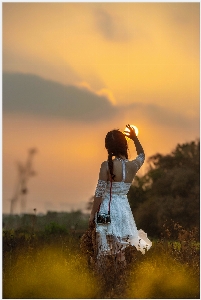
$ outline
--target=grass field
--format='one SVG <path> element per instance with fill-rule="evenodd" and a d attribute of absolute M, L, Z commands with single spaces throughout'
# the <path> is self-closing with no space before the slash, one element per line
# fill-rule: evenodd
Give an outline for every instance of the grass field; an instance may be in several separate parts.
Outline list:
<path fill-rule="evenodd" d="M 37 232 L 9 231 L 3 231 L 3 298 L 10 299 L 38 299 L 74 298 L 117 299 L 133 298 L 136 299 L 199 299 L 199 285 L 200 281 L 199 276 L 199 242 L 196 240 L 194 232 L 187 232 L 182 229 L 178 234 L 178 238 L 173 240 L 171 236 L 163 236 L 163 239 L 153 241 L 153 246 L 144 256 L 132 247 L 127 248 L 126 255 L 128 263 L 126 268 L 121 265 L 117 265 L 111 256 L 105 259 L 101 268 L 97 269 L 93 264 L 88 264 L 88 257 L 83 254 L 80 249 L 80 233 L 73 232 L 68 234 L 56 232 L 52 233 Z"/>

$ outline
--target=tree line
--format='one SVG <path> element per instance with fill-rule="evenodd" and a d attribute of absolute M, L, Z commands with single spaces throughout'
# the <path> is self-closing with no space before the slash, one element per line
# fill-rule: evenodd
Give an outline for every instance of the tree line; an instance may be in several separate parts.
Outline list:
<path fill-rule="evenodd" d="M 196 227 L 198 228 L 200 220 L 199 219 L 200 213 L 199 209 L 200 189 L 200 141 L 196 140 L 188 143 L 178 144 L 174 150 L 170 154 L 164 155 L 158 153 L 148 158 L 148 170 L 143 177 L 136 176 L 134 181 L 128 193 L 128 197 L 131 208 L 138 228 L 141 228 L 147 232 L 150 236 L 159 236 L 164 226 L 171 222 L 177 223 L 186 229 L 191 230 Z"/>

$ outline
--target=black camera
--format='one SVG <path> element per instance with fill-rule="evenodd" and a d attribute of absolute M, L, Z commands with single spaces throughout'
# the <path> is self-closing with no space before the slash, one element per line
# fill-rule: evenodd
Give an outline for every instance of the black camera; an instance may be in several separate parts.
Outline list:
<path fill-rule="evenodd" d="M 101 213 L 97 213 L 97 224 L 106 224 L 111 223 L 111 221 L 110 214 Z"/>

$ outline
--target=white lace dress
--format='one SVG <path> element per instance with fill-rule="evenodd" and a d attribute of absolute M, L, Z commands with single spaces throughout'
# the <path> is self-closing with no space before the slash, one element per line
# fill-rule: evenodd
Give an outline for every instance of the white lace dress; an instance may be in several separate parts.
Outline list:
<path fill-rule="evenodd" d="M 111 223 L 107 224 L 97 224 L 97 221 L 95 217 L 96 226 L 98 249 L 98 256 L 102 255 L 111 254 L 115 254 L 124 249 L 126 246 L 131 245 L 135 246 L 137 250 L 139 250 L 145 255 L 145 250 L 149 250 L 153 243 L 147 238 L 147 234 L 142 230 L 138 230 L 136 226 L 132 212 L 128 201 L 127 194 L 132 183 L 125 183 L 126 166 L 125 164 L 127 160 L 122 160 L 123 179 L 122 182 L 112 182 L 112 187 L 110 207 L 110 211 Z M 110 189 L 111 183 L 110 181 L 106 182 L 106 181 L 99 180 L 97 185 L 96 192 L 96 196 L 101 196 L 102 194 L 103 199 L 100 208 L 100 213 L 108 213 L 108 210 L 110 198 Z M 141 166 L 144 160 L 143 154 L 139 154 L 136 159 L 132 161 L 136 165 L 137 171 Z"/>

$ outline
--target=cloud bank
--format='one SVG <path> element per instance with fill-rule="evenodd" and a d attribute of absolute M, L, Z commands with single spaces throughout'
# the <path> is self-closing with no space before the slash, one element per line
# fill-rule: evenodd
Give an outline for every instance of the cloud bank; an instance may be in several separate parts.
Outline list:
<path fill-rule="evenodd" d="M 90 122 L 91 121 L 105 120 L 111 118 L 115 115 L 116 110 L 107 97 L 103 95 L 99 95 L 86 88 L 73 86 L 74 85 L 66 85 L 43 79 L 37 76 L 29 74 L 11 73 L 3 73 L 3 112 L 13 112 L 28 113 L 47 116 L 59 117 L 64 118 L 69 120 Z"/>
<path fill-rule="evenodd" d="M 63 85 L 53 81 L 42 79 L 41 77 L 29 74 L 15 73 L 3 73 L 3 112 L 14 113 L 20 113 L 45 116 L 50 118 L 55 117 L 76 122 L 94 123 L 95 122 L 108 121 L 116 117 L 118 118 L 137 121 L 142 120 L 146 121 L 151 124 L 163 127 L 169 127 L 173 130 L 193 128 L 197 131 L 199 126 L 199 113 L 195 116 L 190 116 L 179 113 L 169 109 L 163 105 L 159 106 L 153 99 L 152 104 L 137 102 L 125 105 L 112 105 L 108 92 L 97 93 L 88 87 L 84 86 Z"/>

